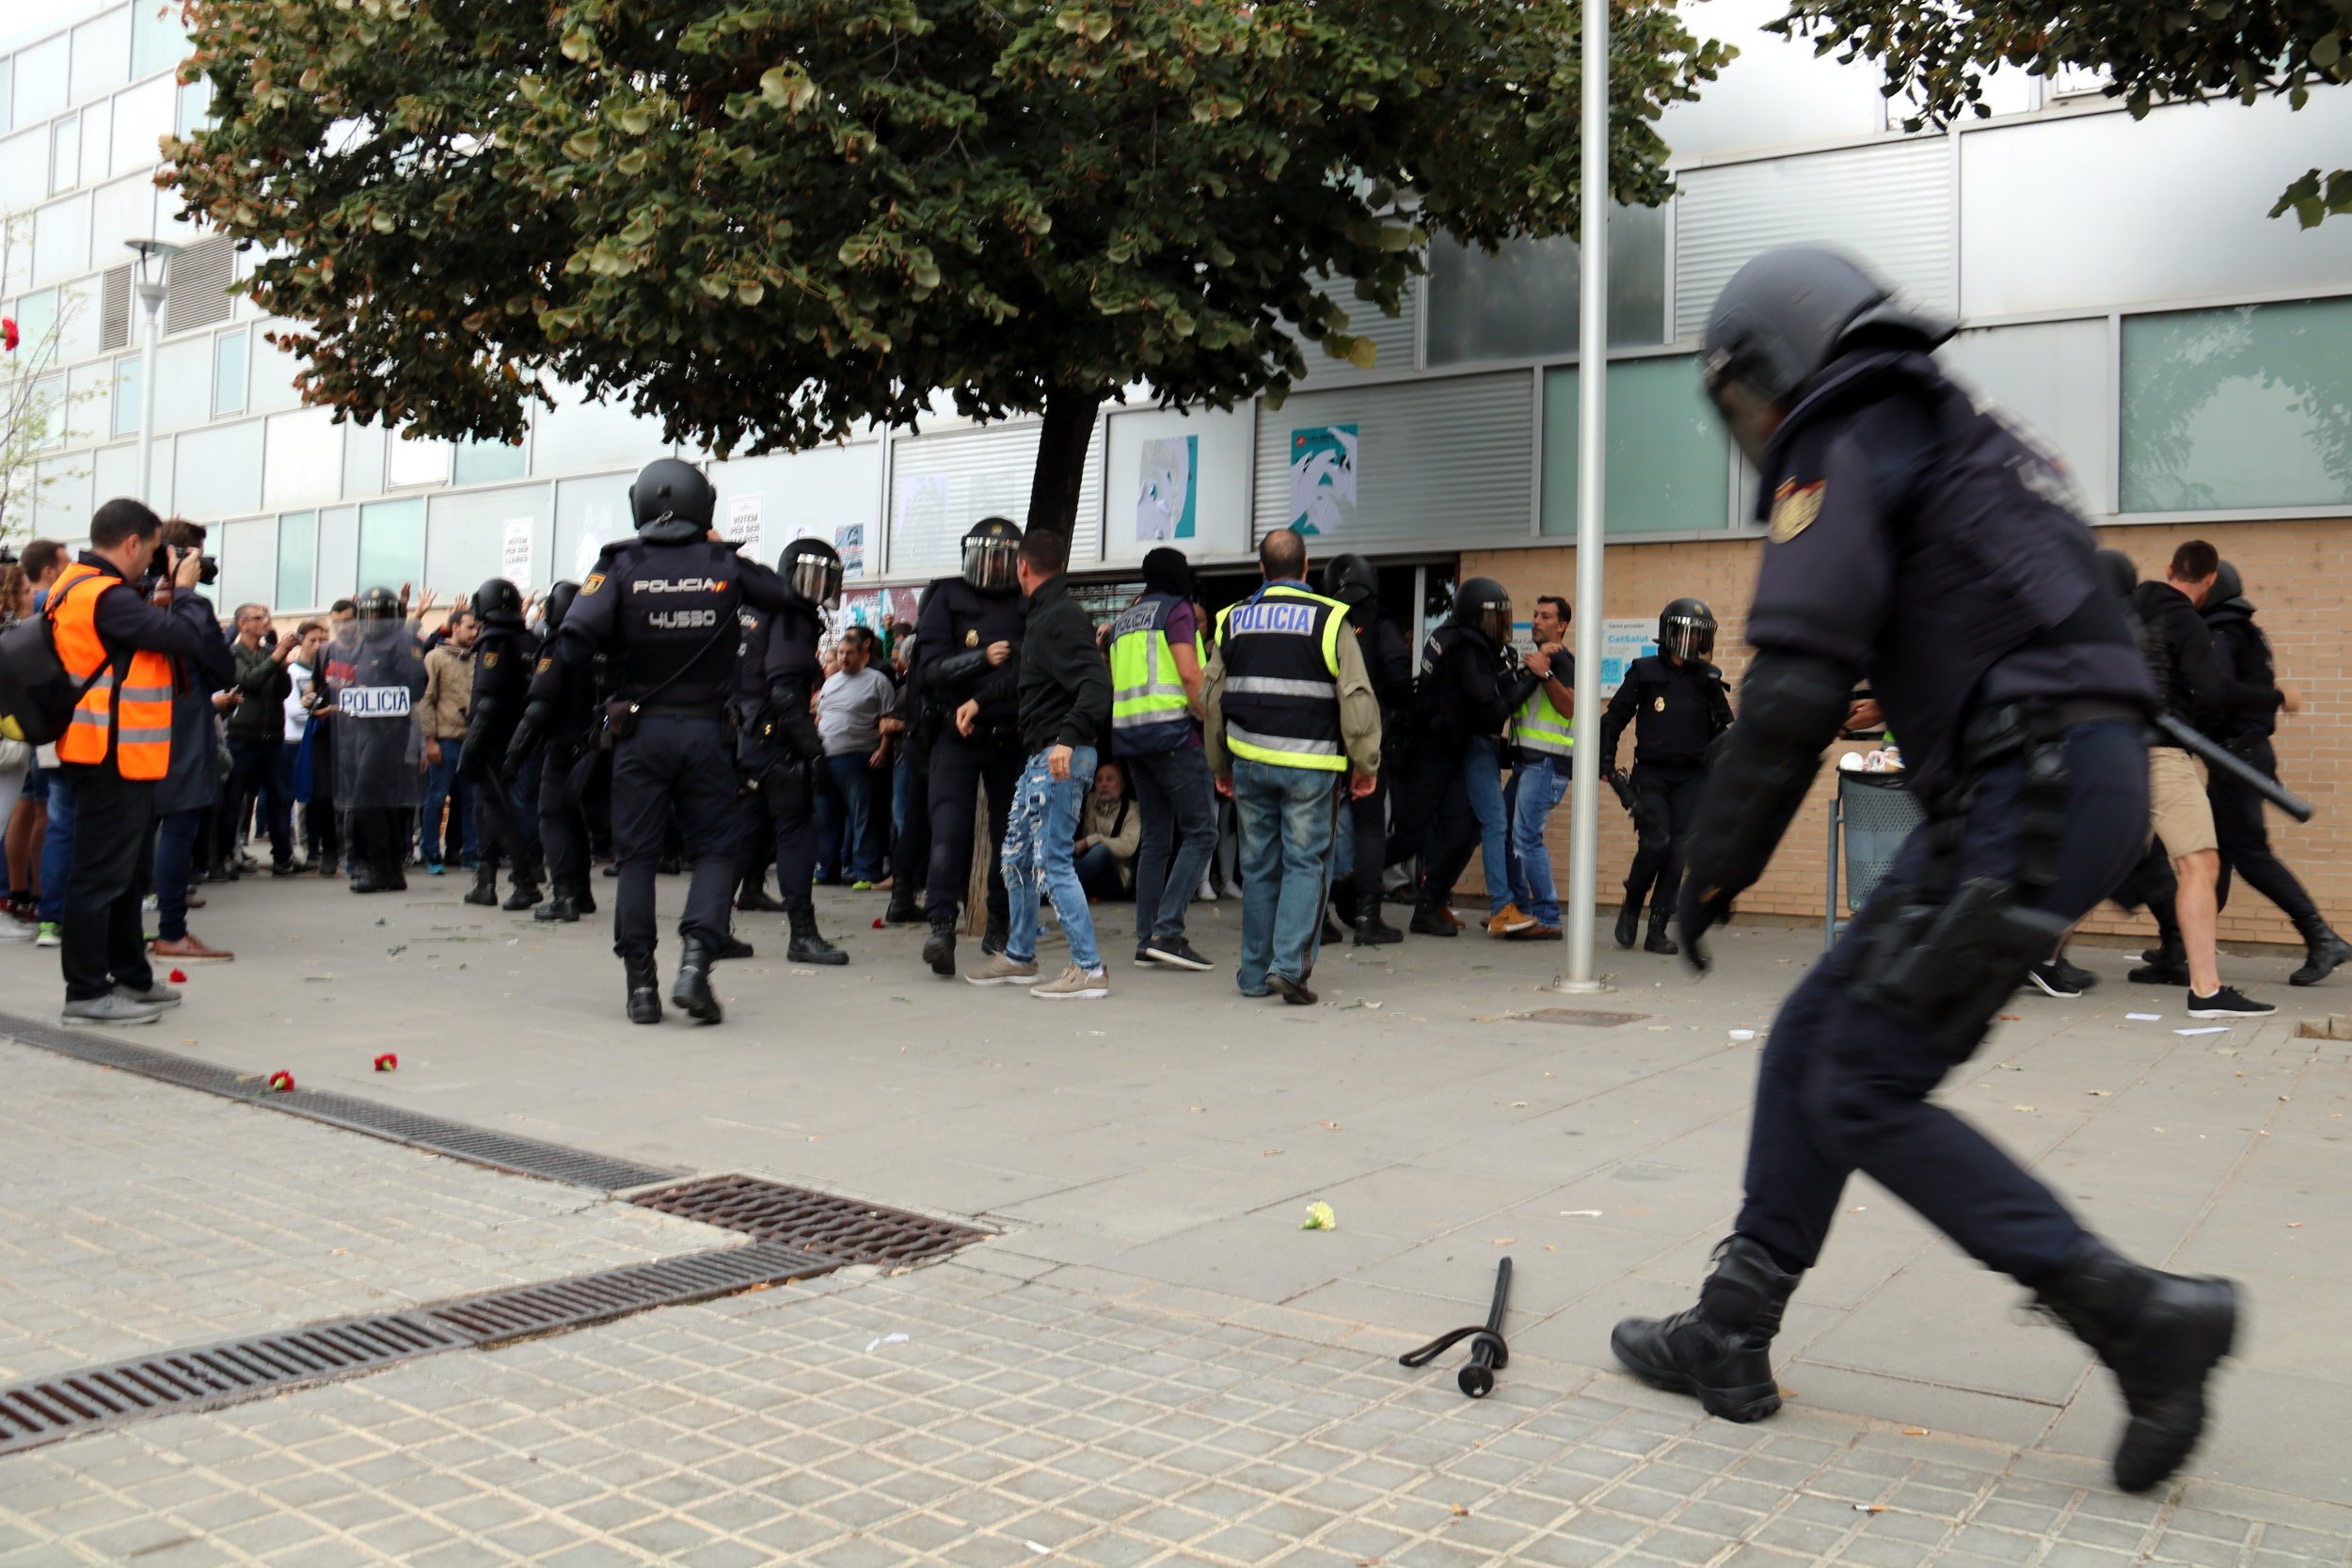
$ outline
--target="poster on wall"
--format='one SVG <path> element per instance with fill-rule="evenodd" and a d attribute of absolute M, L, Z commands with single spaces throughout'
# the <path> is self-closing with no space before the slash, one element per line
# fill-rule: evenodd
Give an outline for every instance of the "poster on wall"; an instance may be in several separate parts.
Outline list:
<path fill-rule="evenodd" d="M 1197 525 L 1195 484 L 1198 463 L 1198 436 L 1153 438 L 1142 444 L 1140 455 L 1141 474 L 1136 512 L 1136 538 L 1139 543 L 1194 538 Z"/>
<path fill-rule="evenodd" d="M 527 590 L 532 582 L 532 545 L 535 524 L 532 517 L 506 519 L 501 526 L 501 576 L 516 586 Z"/>
<path fill-rule="evenodd" d="M 755 560 L 763 560 L 763 534 L 764 497 L 757 495 L 742 495 L 730 499 L 721 535 L 725 542 L 739 545 L 742 555 Z"/>
<path fill-rule="evenodd" d="M 834 544 L 840 558 L 845 578 L 853 578 L 862 575 L 864 570 L 864 524 L 839 526 L 834 530 Z"/>
<path fill-rule="evenodd" d="M 896 540 L 941 538 L 946 535 L 949 500 L 949 477 L 945 474 L 903 475 L 898 479 L 895 513 Z"/>
<path fill-rule="evenodd" d="M 1602 652 L 1600 684 L 1604 695 L 1613 694 L 1623 682 L 1631 663 L 1637 658 L 1656 654 L 1656 622 L 1638 619 L 1604 619 L 1601 630 Z"/>
<path fill-rule="evenodd" d="M 1304 535 L 1328 537 L 1344 531 L 1354 521 L 1359 502 L 1359 427 L 1352 423 L 1294 429 L 1291 437 L 1289 474 L 1290 527 Z"/>

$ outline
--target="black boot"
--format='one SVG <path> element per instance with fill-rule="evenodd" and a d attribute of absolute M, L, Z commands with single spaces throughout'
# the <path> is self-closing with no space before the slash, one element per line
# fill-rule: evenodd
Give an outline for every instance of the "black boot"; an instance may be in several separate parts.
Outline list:
<path fill-rule="evenodd" d="M 789 962 L 831 966 L 847 965 L 848 955 L 824 939 L 820 934 L 813 907 L 789 911 L 788 918 L 790 936 L 787 956 Z"/>
<path fill-rule="evenodd" d="M 576 923 L 582 917 L 579 902 L 568 890 L 560 889 L 532 911 L 534 921 L 548 922 Z"/>
<path fill-rule="evenodd" d="M 1359 895 L 1354 879 L 1350 877 L 1336 881 L 1330 889 L 1329 903 L 1341 925 L 1352 928 L 1362 916 L 1361 901 Z"/>
<path fill-rule="evenodd" d="M 407 884 L 405 872 L 405 868 L 396 863 L 385 870 L 379 877 L 384 891 L 398 892 L 407 891 Z"/>
<path fill-rule="evenodd" d="M 1377 945 L 1403 942 L 1405 932 L 1388 925 L 1381 919 L 1376 903 L 1359 905 L 1359 912 L 1353 926 L 1355 945 Z"/>
<path fill-rule="evenodd" d="M 715 960 L 736 960 L 748 959 L 755 957 L 755 951 L 751 944 L 739 939 L 730 931 L 715 952 L 714 957 Z"/>
<path fill-rule="evenodd" d="M 1320 940 L 1322 945 L 1337 945 L 1345 940 L 1345 933 L 1327 909 L 1323 919 Z"/>
<path fill-rule="evenodd" d="M 2315 914 L 2296 923 L 2307 946 L 2307 961 L 2290 976 L 2290 986 L 2300 987 L 2315 985 L 2326 979 L 2340 966 L 2352 959 L 2352 948 Z"/>
<path fill-rule="evenodd" d="M 373 894 L 385 890 L 372 865 L 364 863 L 351 876 L 349 882 L 350 890 L 356 894 Z"/>
<path fill-rule="evenodd" d="M 739 891 L 734 905 L 738 911 L 751 912 L 784 912 L 787 909 L 785 904 L 766 892 L 763 879 L 759 882 L 746 882 Z"/>
<path fill-rule="evenodd" d="M 1613 933 L 1616 945 L 1623 949 L 1632 949 L 1637 940 L 1643 899 L 1629 895 L 1621 905 Z"/>
<path fill-rule="evenodd" d="M 1458 934 L 1455 926 L 1445 919 L 1438 907 L 1425 898 L 1415 903 L 1414 911 L 1407 927 L 1412 934 L 1451 939 Z"/>
<path fill-rule="evenodd" d="M 710 969 L 719 954 L 702 936 L 685 937 L 680 962 L 671 991 L 671 1002 L 700 1023 L 714 1024 L 723 1020 L 723 1009 L 710 986 Z"/>
<path fill-rule="evenodd" d="M 658 971 L 653 954 L 623 958 L 627 979 L 627 1015 L 633 1023 L 644 1025 L 660 1023 L 662 1017 Z"/>
<path fill-rule="evenodd" d="M 912 890 L 895 883 L 883 917 L 885 926 L 893 927 L 920 925 L 924 919 L 919 900 Z"/>
<path fill-rule="evenodd" d="M 1668 931 L 1669 911 L 1654 907 L 1649 917 L 1646 940 L 1644 943 L 1644 950 L 1652 954 L 1673 956 L 1678 953 L 1678 946 Z"/>
<path fill-rule="evenodd" d="M 2128 1494 L 2147 1491 L 2172 1475 L 2193 1451 L 2205 1421 L 2204 1384 L 2212 1369 L 2232 1349 L 2237 1318 L 2236 1288 L 2225 1279 L 2174 1275 L 2133 1263 L 2088 1236 L 2064 1269 L 2037 1291 L 2037 1303 L 2063 1322 L 2115 1372 L 2127 1408 L 2128 1421 L 2112 1461 L 2114 1480 Z"/>
<path fill-rule="evenodd" d="M 568 891 L 581 916 L 593 915 L 597 912 L 597 906 L 592 892 L 592 883 L 586 873 L 582 872 L 572 879 Z"/>
<path fill-rule="evenodd" d="M 463 902 L 469 905 L 492 908 L 499 907 L 499 897 L 496 886 L 496 867 L 486 863 L 477 867 L 474 886 L 463 895 Z"/>
<path fill-rule="evenodd" d="M 2158 958 L 2142 967 L 2130 971 L 2127 977 L 2131 982 L 2171 987 L 2186 987 L 2190 982 L 2184 943 L 2177 941 L 2166 941 L 2158 951 Z"/>
<path fill-rule="evenodd" d="M 983 957 L 991 957 L 1003 952 L 1009 937 L 1009 915 L 1000 915 L 992 911 L 986 920 L 982 941 Z"/>
<path fill-rule="evenodd" d="M 1624 1319 L 1613 1332 L 1611 1345 L 1620 1361 L 1645 1381 L 1671 1391 L 1694 1393 L 1710 1415 L 1742 1423 L 1762 1418 L 1779 1410 L 1782 1397 L 1768 1355 L 1786 1305 L 1801 1276 L 1779 1269 L 1760 1242 L 1736 1234 L 1717 1247 L 1715 1270 L 1702 1285 L 1697 1306 L 1662 1320 Z"/>
<path fill-rule="evenodd" d="M 514 876 L 512 890 L 501 907 L 508 912 L 519 912 L 532 910 L 541 900 L 541 882 L 534 868 L 524 867 L 516 870 Z"/>
<path fill-rule="evenodd" d="M 952 978 L 956 975 L 956 959 L 955 913 L 951 911 L 934 912 L 930 919 L 930 932 L 922 949 L 922 959 L 937 975 Z"/>

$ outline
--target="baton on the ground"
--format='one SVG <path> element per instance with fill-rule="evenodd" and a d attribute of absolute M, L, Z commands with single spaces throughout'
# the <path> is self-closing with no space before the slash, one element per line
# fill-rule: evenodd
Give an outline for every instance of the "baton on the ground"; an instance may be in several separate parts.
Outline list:
<path fill-rule="evenodd" d="M 1489 1313 L 1486 1323 L 1458 1328 L 1399 1358 L 1401 1366 L 1419 1369 L 1465 1338 L 1471 1340 L 1470 1358 L 1457 1375 L 1457 1386 L 1472 1399 L 1485 1397 L 1494 1386 L 1493 1372 L 1507 1366 L 1509 1349 L 1501 1333 L 1514 1267 L 1508 1256 L 1501 1259 Z"/>
<path fill-rule="evenodd" d="M 2312 805 L 2258 768 L 2172 715 L 2165 713 L 2155 721 L 2159 730 L 2215 768 L 2254 791 L 2300 824 L 2309 822 L 2315 813 Z"/>

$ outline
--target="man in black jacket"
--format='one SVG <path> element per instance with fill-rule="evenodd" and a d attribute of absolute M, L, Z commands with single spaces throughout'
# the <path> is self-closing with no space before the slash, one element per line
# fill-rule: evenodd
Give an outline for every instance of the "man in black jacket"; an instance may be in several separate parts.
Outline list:
<path fill-rule="evenodd" d="M 2213 809 L 2188 752 L 2159 734 L 2150 751 L 2150 796 L 2153 832 L 2171 859 L 2178 886 L 2175 904 L 2185 949 L 2178 961 L 2134 972 L 2132 978 L 2187 985 L 2187 1013 L 2198 1020 L 2268 1016 L 2276 1007 L 2246 997 L 2219 982 L 2216 936 L 2220 853 Z M 2132 600 L 2145 633 L 2145 650 L 2165 712 L 2188 721 L 2277 711 L 2286 698 L 2273 686 L 2255 688 L 2232 677 L 2199 610 L 2210 597 L 2218 576 L 2218 554 L 2209 543 L 2193 539 L 2175 549 L 2165 582 L 2142 582 Z"/>
<path fill-rule="evenodd" d="M 1021 541 L 1017 560 L 1018 582 L 1028 601 L 1018 683 L 1017 734 L 1030 755 L 1014 787 L 1000 855 L 1009 905 L 1009 923 L 1005 947 L 967 978 L 975 985 L 1025 985 L 1042 1000 L 1101 999 L 1109 991 L 1073 853 L 1079 813 L 1110 725 L 1112 692 L 1109 671 L 1089 615 L 1071 595 L 1065 575 L 1068 537 L 1050 529 L 1032 528 Z M 1057 980 L 1037 984 L 1040 894 L 1050 894 L 1070 948 L 1070 965 Z M 956 713 L 957 729 L 967 736 L 978 720 L 979 701 L 972 698 Z"/>
<path fill-rule="evenodd" d="M 2307 945 L 2307 961 L 2289 977 L 2296 988 L 2317 984 L 2352 958 L 2352 947 L 2329 927 L 2301 882 L 2270 848 L 2262 797 L 2249 786 L 2217 770 L 2209 774 L 2207 792 L 2213 813 L 2221 861 L 2216 896 L 2217 910 L 2226 906 L 2230 878 L 2233 871 L 2290 918 Z M 2258 625 L 2236 568 L 2223 561 L 2201 612 L 2224 666 L 2233 681 L 2251 690 L 2272 689 L 2281 693 L 2279 708 L 2252 707 L 2208 716 L 2201 726 L 2208 736 L 2265 774 L 2277 778 L 2278 767 L 2271 740 L 2279 711 L 2297 712 L 2300 699 L 2277 682 L 2271 648 Z"/>
<path fill-rule="evenodd" d="M 1639 845 L 1629 872 L 1613 937 L 1620 947 L 1632 947 L 1645 897 L 1651 902 L 1645 951 L 1671 956 L 1678 950 L 1667 928 L 1681 881 L 1684 848 L 1697 816 L 1708 749 L 1733 720 L 1722 672 L 1709 661 L 1716 624 L 1710 609 L 1695 598 L 1677 598 L 1665 606 L 1659 622 L 1659 654 L 1635 659 L 1605 712 L 1600 728 L 1600 777 L 1614 787 L 1618 745 L 1629 723 L 1636 730 L 1635 768 L 1630 783 Z"/>

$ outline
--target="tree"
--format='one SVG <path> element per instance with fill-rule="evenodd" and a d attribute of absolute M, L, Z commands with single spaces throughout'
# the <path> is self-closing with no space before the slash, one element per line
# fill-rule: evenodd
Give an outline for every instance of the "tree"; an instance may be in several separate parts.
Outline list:
<path fill-rule="evenodd" d="M 0 326 L 0 542 L 30 532 L 37 496 L 43 484 L 38 474 L 41 453 L 60 443 L 71 403 L 64 376 L 53 374 L 72 316 L 82 307 L 78 296 L 57 290 L 20 297 L 17 315 Z M 16 276 L 12 263 L 22 260 L 21 247 L 29 248 L 32 222 L 27 214 L 0 217 L 0 277 Z M 37 315 L 30 306 L 34 300 L 46 301 Z"/>
<path fill-rule="evenodd" d="M 1909 92 L 1924 113 L 1904 122 L 1909 129 L 1965 113 L 1991 114 L 1980 99 L 1985 74 L 2002 64 L 2055 77 L 2062 66 L 2096 71 L 2106 77 L 2106 94 L 2124 99 L 2133 118 L 2143 118 L 2156 103 L 2232 98 L 2249 105 L 2265 96 L 2283 97 L 2299 111 L 2314 87 L 2352 80 L 2344 51 L 2352 15 L 2339 0 L 2281 0 L 2266 6 L 2178 5 L 2162 0 L 1792 0 L 1788 13 L 1772 27 L 1786 36 L 1813 38 L 1818 55 L 1839 50 L 1845 62 L 1867 55 L 1885 69 L 1889 99 Z M 2269 213 L 2274 218 L 2291 211 L 2307 230 L 2332 214 L 2352 213 L 2352 170 L 2313 168 L 2287 187 Z"/>
<path fill-rule="evenodd" d="M 194 69 L 211 81 L 216 123 L 169 149 L 189 210 L 267 254 L 248 287 L 257 303 L 294 323 L 306 398 L 429 436 L 519 439 L 540 370 L 630 404 L 721 454 L 803 448 L 874 423 L 914 426 L 937 390 L 971 418 L 1043 417 L 1030 522 L 1070 528 L 1088 439 L 1102 404 L 1140 382 L 1167 407 L 1227 406 L 1262 391 L 1279 396 L 1309 372 L 1298 339 L 1361 365 L 1374 352 L 1316 279 L 1353 279 L 1357 298 L 1393 314 L 1432 229 L 1481 244 L 1571 229 L 1578 214 L 1578 8 L 1567 0 L 372 0 L 328 8 L 282 0 L 194 0 Z M 1613 44 L 1612 194 L 1652 205 L 1669 194 L 1655 118 L 1713 76 L 1730 51 L 1692 40 L 1664 0 L 1618 0 Z"/>

